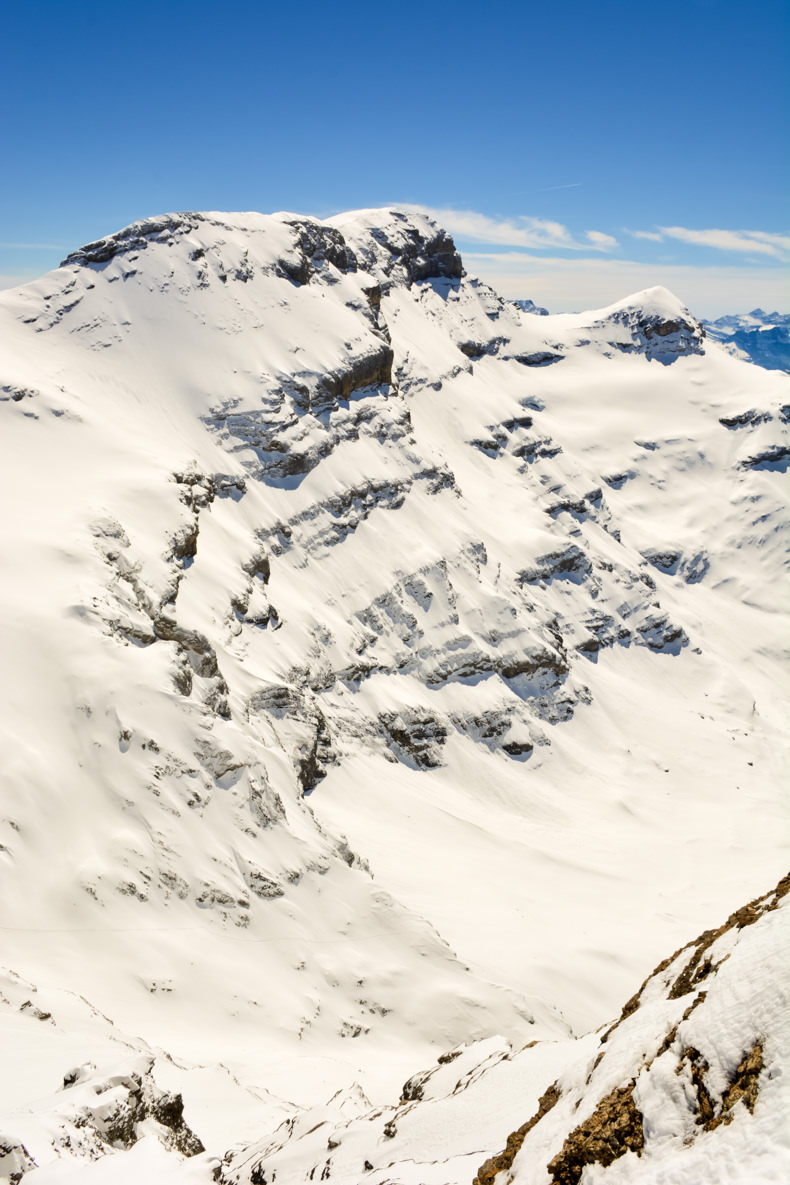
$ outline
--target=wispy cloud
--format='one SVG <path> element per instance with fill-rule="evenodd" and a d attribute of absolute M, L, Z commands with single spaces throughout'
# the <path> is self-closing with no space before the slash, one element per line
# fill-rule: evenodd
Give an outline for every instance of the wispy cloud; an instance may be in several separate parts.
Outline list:
<path fill-rule="evenodd" d="M 595 248 L 603 250 L 608 250 L 618 246 L 617 240 L 612 236 L 602 232 L 594 231 L 587 231 L 586 236 L 589 241 Z"/>
<path fill-rule="evenodd" d="M 6 242 L 0 242 L 0 249 L 54 250 L 64 250 L 62 245 L 46 243 Z"/>
<path fill-rule="evenodd" d="M 408 206 L 404 208 L 427 214 L 456 237 L 472 241 L 503 246 L 533 249 L 564 249 L 576 251 L 607 251 L 618 245 L 613 237 L 598 231 L 587 231 L 584 239 L 576 239 L 563 224 L 554 221 L 523 216 L 507 219 L 496 219 L 477 212 L 451 209 L 439 209 L 420 206 Z"/>
<path fill-rule="evenodd" d="M 667 227 L 661 226 L 655 231 L 626 231 L 634 238 L 660 242 L 671 239 L 695 245 L 704 246 L 724 251 L 765 255 L 780 259 L 787 259 L 790 255 L 790 236 L 759 231 L 754 231 L 715 229 L 693 229 L 681 227 Z"/>
<path fill-rule="evenodd" d="M 783 259 L 790 251 L 790 237 L 781 235 L 755 231 L 732 231 L 716 229 L 704 230 L 692 230 L 681 227 L 660 227 L 659 229 L 666 237 L 694 244 L 712 247 L 723 250 L 764 254 Z"/>
<path fill-rule="evenodd" d="M 501 195 L 508 198 L 524 196 L 535 193 L 541 193 L 559 190 L 582 187 L 584 183 L 580 182 L 576 183 L 569 183 L 529 189 Z"/>
<path fill-rule="evenodd" d="M 532 299 L 556 312 L 603 307 L 632 293 L 660 284 L 670 289 L 698 316 L 713 318 L 729 312 L 744 312 L 756 306 L 790 312 L 789 294 L 784 271 L 767 262 L 763 265 L 723 264 L 700 266 L 676 263 L 654 263 L 601 256 L 592 257 L 532 255 L 522 251 L 463 253 L 464 262 L 468 271 L 481 277 L 503 296 Z"/>

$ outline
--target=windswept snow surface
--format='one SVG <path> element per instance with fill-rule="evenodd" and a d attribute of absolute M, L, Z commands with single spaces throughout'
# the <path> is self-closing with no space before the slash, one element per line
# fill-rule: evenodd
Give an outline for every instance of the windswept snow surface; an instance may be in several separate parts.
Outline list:
<path fill-rule="evenodd" d="M 664 953 L 776 880 L 785 861 L 786 519 L 790 379 L 707 349 L 699 323 L 661 287 L 584 315 L 534 317 L 465 275 L 451 239 L 425 217 L 375 209 L 320 222 L 286 214 L 176 214 L 146 221 L 84 248 L 38 282 L 0 295 L 0 383 L 5 501 L 2 560 L 4 682 L 2 827 L 3 959 L 10 986 L 0 999 L 8 1055 L 20 1071 L 2 1076 L 2 1134 L 39 1164 L 39 1180 L 103 1179 L 102 1157 L 83 1166 L 35 1120 L 72 1067 L 90 1062 L 105 1079 L 125 1053 L 152 1060 L 156 1089 L 183 1093 L 186 1120 L 208 1150 L 183 1165 L 184 1180 L 210 1179 L 215 1157 L 356 1085 L 373 1106 L 390 1102 L 413 1069 L 461 1042 L 559 1040 L 603 1023 Z M 179 1151 L 161 1152 L 156 1130 L 121 1156 L 97 1135 L 91 1151 L 168 1181 Z"/>

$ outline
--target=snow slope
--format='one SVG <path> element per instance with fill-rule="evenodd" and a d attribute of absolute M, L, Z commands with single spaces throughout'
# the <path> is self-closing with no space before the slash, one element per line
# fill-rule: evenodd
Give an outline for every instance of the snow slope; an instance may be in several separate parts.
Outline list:
<path fill-rule="evenodd" d="M 38 282 L 0 295 L 5 498 L 2 561 L 4 683 L 2 824 L 3 962 L 29 989 L 67 1002 L 43 1022 L 6 993 L 8 1047 L 30 1072 L 2 1086 L 8 1138 L 73 1065 L 89 1061 L 110 1074 L 120 1041 L 153 1062 L 157 1089 L 183 1093 L 186 1120 L 206 1146 L 205 1162 L 356 1083 L 373 1104 L 384 1103 L 413 1067 L 460 1042 L 549 1040 L 601 1024 L 664 952 L 782 872 L 785 745 L 787 375 L 760 371 L 705 345 L 700 326 L 672 294 L 656 288 L 590 314 L 535 318 L 466 275 L 450 238 L 425 217 L 378 209 L 318 222 L 293 215 L 179 214 L 148 220 L 82 249 Z M 83 1056 L 72 1036 L 80 997 L 91 1002 Z M 55 1155 L 41 1136 L 36 1160 Z"/>
<path fill-rule="evenodd" d="M 790 1139 L 785 1120 L 790 1099 L 784 1067 L 790 1054 L 788 877 L 772 892 L 736 911 L 723 926 L 705 933 L 663 961 L 624 1007 L 619 1017 L 593 1035 L 512 1048 L 502 1040 L 457 1047 L 404 1083 L 398 1103 L 374 1110 L 362 1100 L 338 1099 L 282 1126 L 272 1137 L 230 1156 L 221 1179 L 231 1185 L 256 1181 L 363 1180 L 373 1185 L 510 1185 L 568 1185 L 634 1181 L 672 1185 L 690 1182 L 785 1182 L 790 1170 Z"/>

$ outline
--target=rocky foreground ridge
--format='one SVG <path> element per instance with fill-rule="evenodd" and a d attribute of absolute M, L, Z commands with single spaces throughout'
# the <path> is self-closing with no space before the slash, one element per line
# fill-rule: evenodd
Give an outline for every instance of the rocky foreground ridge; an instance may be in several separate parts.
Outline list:
<path fill-rule="evenodd" d="M 473 1180 L 472 1185 L 569 1185 L 588 1182 L 780 1182 L 790 1169 L 790 1138 L 783 1124 L 790 1096 L 784 1071 L 790 1051 L 788 959 L 790 875 L 773 890 L 736 911 L 726 922 L 663 960 L 613 1022 L 586 1038 L 550 1050 L 535 1042 L 515 1051 L 502 1042 L 460 1047 L 442 1054 L 436 1064 L 406 1081 L 398 1104 L 350 1117 L 341 1104 L 319 1109 L 284 1127 L 271 1141 L 230 1155 L 219 1178 L 230 1184 L 328 1179 L 395 1185 L 432 1185 Z M 475 1173 L 470 1164 L 523 1105 L 521 1096 L 531 1097 L 534 1114 L 508 1136 L 503 1149 L 484 1160 Z M 552 1061 L 563 1068 L 554 1081 L 539 1085 L 540 1066 Z"/>
<path fill-rule="evenodd" d="M 0 295 L 0 408 L 8 504 L 3 529 L 4 762 L 0 849 L 7 982 L 8 1033 L 27 1069 L 0 1097 L 9 1146 L 25 1145 L 43 1185 L 61 1141 L 23 1134 L 70 1066 L 95 1065 L 103 1083 L 123 1056 L 153 1058 L 153 1075 L 209 1149 L 189 1172 L 338 1096 L 343 1111 L 386 1105 L 410 1068 L 460 1045 L 472 1076 L 482 1056 L 595 1029 L 665 950 L 754 894 L 767 867 L 781 868 L 785 721 L 777 693 L 784 678 L 788 380 L 708 349 L 701 325 L 674 295 L 657 288 L 585 315 L 535 317 L 468 276 L 449 236 L 425 217 L 380 209 L 320 221 L 291 215 L 176 214 L 144 221 L 81 249 L 39 282 Z M 83 1146 L 100 1161 L 109 1145 L 98 1130 Z"/>

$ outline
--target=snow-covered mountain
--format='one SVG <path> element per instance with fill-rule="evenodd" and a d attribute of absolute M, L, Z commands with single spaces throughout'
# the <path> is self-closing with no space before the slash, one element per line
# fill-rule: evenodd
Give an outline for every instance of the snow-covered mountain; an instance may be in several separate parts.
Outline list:
<path fill-rule="evenodd" d="M 342 1115 L 389 1104 L 414 1069 L 463 1044 L 471 1073 L 490 1052 L 538 1041 L 577 1051 L 573 1037 L 604 1023 L 665 953 L 759 892 L 784 871 L 786 485 L 790 380 L 706 347 L 701 326 L 673 295 L 658 287 L 591 314 L 534 317 L 466 274 L 449 236 L 423 216 L 376 209 L 319 222 L 294 215 L 176 214 L 148 220 L 83 248 L 38 282 L 0 295 L 6 499 L 3 534 L 4 773 L 1 847 L 5 978 L 1 998 L 7 1046 L 20 1069 L 0 1091 L 5 1158 L 39 1185 L 65 1180 L 87 1156 L 89 1178 L 209 1180 L 229 1146 L 255 1146 L 286 1119 L 294 1131 L 331 1098 Z"/>
<path fill-rule="evenodd" d="M 790 372 L 790 315 L 776 312 L 767 313 L 758 307 L 747 314 L 723 316 L 714 321 L 703 322 L 708 337 L 724 346 L 729 354 L 771 370 Z"/>
<path fill-rule="evenodd" d="M 536 315 L 546 316 L 549 315 L 548 309 L 537 305 L 530 299 L 522 299 L 512 302 L 523 312 L 530 313 Z"/>

